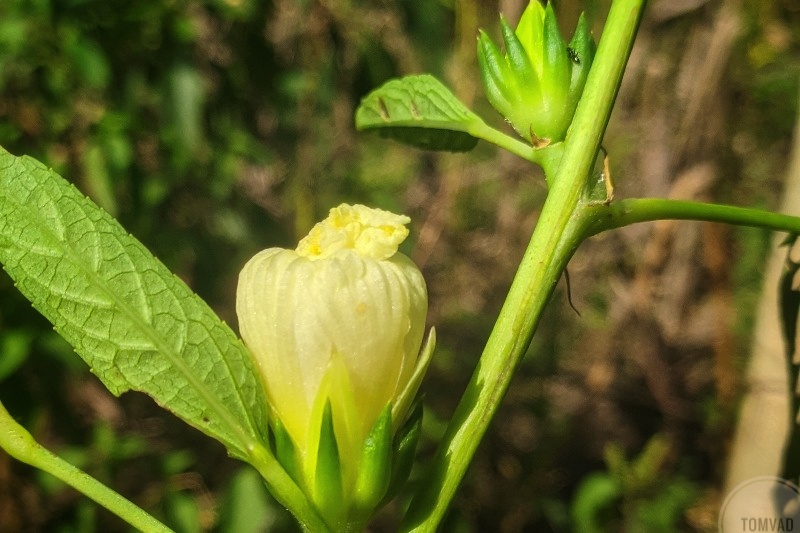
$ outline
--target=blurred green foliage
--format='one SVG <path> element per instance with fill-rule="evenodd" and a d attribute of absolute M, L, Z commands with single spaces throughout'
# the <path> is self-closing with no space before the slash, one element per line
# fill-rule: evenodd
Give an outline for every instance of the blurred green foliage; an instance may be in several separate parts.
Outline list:
<path fill-rule="evenodd" d="M 626 531 L 669 532 L 687 530 L 687 525 L 683 520 L 684 510 L 695 501 L 699 492 L 698 487 L 679 473 L 669 472 L 665 465 L 669 462 L 670 446 L 663 435 L 656 435 L 647 442 L 640 455 L 633 460 L 628 461 L 619 445 L 609 444 L 605 451 L 606 472 L 598 472 L 587 475 L 578 487 L 575 494 L 572 509 L 574 531 L 581 533 L 597 533 L 605 531 Z"/>
<path fill-rule="evenodd" d="M 28 154 L 55 168 L 113 215 L 232 324 L 235 278 L 247 258 L 266 246 L 290 246 L 330 207 L 344 201 L 365 203 L 409 214 L 414 221 L 408 250 L 422 266 L 431 291 L 431 320 L 439 332 L 439 346 L 426 384 L 425 434 L 419 456 L 429 457 L 473 369 L 545 195 L 539 174 L 520 162 L 481 144 L 468 155 L 430 155 L 353 131 L 353 113 L 362 96 L 393 76 L 431 71 L 489 122 L 500 122 L 479 93 L 474 43 L 479 25 L 496 36 L 498 3 L 473 0 L 9 0 L 0 2 L 0 144 L 16 155 Z M 723 450 L 735 415 L 735 403 L 718 401 L 712 378 L 710 349 L 676 347 L 662 340 L 652 342 L 669 363 L 667 381 L 690 407 L 678 417 L 663 406 L 635 363 L 636 330 L 613 323 L 622 286 L 635 277 L 644 245 L 629 235 L 590 241 L 571 264 L 573 295 L 582 317 L 573 313 L 558 290 L 524 362 L 445 526 L 446 531 L 569 531 L 588 523 L 597 530 L 702 530 L 724 467 Z M 224 450 L 135 393 L 114 399 L 98 385 L 79 359 L 0 273 L 0 399 L 36 438 L 181 531 L 294 531 L 293 521 L 271 500 L 253 471 L 226 458 Z M 715 188 L 719 201 L 774 207 L 796 108 L 800 59 L 800 14 L 788 2 L 747 0 L 741 5 L 742 30 L 725 73 L 725 90 L 718 94 L 736 119 L 720 146 L 725 182 Z M 119 520 L 57 483 L 0 453 L 0 531 L 126 532 Z M 633 64 L 633 87 L 626 87 L 606 140 L 621 195 L 648 181 L 634 164 L 642 132 L 651 132 L 654 112 L 639 102 L 659 100 L 664 85 L 648 93 Z M 709 26 L 718 2 L 703 3 L 668 20 L 648 19 L 642 29 L 651 71 L 668 70 L 681 59 L 691 28 Z M 736 309 L 753 309 L 769 235 L 749 230 L 735 233 L 728 249 Z M 579 10 L 586 7 L 598 35 L 608 1 L 558 1 L 559 19 L 570 35 Z M 736 313 L 736 356 L 744 358 L 752 314 Z M 376 530 L 392 531 L 400 501 L 377 520 Z M 507 9 L 521 11 L 521 0 L 501 2 Z"/>

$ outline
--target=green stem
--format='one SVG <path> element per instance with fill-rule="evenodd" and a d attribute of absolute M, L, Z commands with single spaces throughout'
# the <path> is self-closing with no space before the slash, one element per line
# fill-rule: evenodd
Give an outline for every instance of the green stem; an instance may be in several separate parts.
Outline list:
<path fill-rule="evenodd" d="M 47 472 L 81 492 L 141 531 L 157 533 L 173 531 L 166 526 L 110 488 L 54 454 L 36 442 L 27 430 L 15 421 L 0 402 L 0 447 L 13 457 L 25 463 Z M 249 460 L 262 476 L 279 502 L 290 509 L 305 531 L 325 533 L 331 531 L 293 480 L 288 475 L 271 454 L 259 444 L 250 443 Z"/>
<path fill-rule="evenodd" d="M 588 237 L 607 230 L 621 227 L 636 223 L 666 219 L 707 221 L 762 228 L 772 230 L 800 233 L 800 218 L 792 216 L 756 209 L 713 204 L 691 201 L 655 198 L 641 198 L 616 201 L 608 205 L 602 204 L 587 205 L 583 211 L 586 222 L 585 236 Z"/>
<path fill-rule="evenodd" d="M 496 145 L 522 158 L 531 162 L 538 163 L 537 151 L 530 145 L 524 142 L 519 139 L 506 134 L 488 125 L 481 120 L 474 122 L 468 130 L 468 133 L 474 137 Z"/>
<path fill-rule="evenodd" d="M 25 463 L 49 473 L 92 499 L 137 529 L 148 533 L 171 532 L 169 528 L 116 492 L 89 475 L 54 454 L 35 441 L 28 431 L 14 420 L 0 402 L 0 446 L 11 456 Z"/>
<path fill-rule="evenodd" d="M 433 532 L 443 517 L 491 420 L 507 389 L 514 371 L 527 349 L 541 313 L 570 256 L 582 238 L 581 217 L 574 214 L 591 169 L 614 102 L 646 0 L 614 0 L 585 89 L 564 144 L 564 151 L 557 172 L 549 181 L 551 187 L 532 237 L 478 365 L 440 444 L 429 471 L 420 485 L 422 489 L 413 497 L 402 527 L 404 531 Z"/>
<path fill-rule="evenodd" d="M 467 130 L 472 136 L 493 144 L 523 159 L 539 165 L 544 169 L 546 179 L 554 174 L 563 153 L 563 143 L 558 143 L 539 148 L 535 148 L 519 139 L 506 134 L 489 126 L 481 120 L 476 122 Z"/>
<path fill-rule="evenodd" d="M 249 447 L 249 462 L 255 467 L 267 484 L 272 495 L 294 515 L 304 531 L 324 533 L 329 533 L 331 530 L 299 487 L 278 462 L 274 455 L 259 444 Z"/>

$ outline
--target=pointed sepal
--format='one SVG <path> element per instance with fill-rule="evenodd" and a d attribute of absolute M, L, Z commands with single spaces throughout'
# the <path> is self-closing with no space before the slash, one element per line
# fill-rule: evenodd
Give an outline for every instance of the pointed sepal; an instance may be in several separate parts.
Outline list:
<path fill-rule="evenodd" d="M 538 80 L 527 52 L 516 34 L 501 14 L 501 30 L 507 58 L 508 65 L 513 73 L 513 81 L 520 87 L 531 88 L 537 85 Z"/>
<path fill-rule="evenodd" d="M 395 433 L 401 426 L 405 422 L 404 415 L 410 411 L 424 376 L 430 363 L 436 344 L 436 329 L 432 327 L 421 349 L 414 372 L 411 377 L 405 389 L 401 392 L 392 408 L 392 417 Z"/>
<path fill-rule="evenodd" d="M 478 56 L 479 70 L 487 99 L 497 111 L 504 115 L 510 113 L 512 109 L 512 103 L 519 99 L 519 94 L 515 87 L 510 85 L 512 75 L 505 59 L 500 51 L 489 36 L 485 32 L 481 31 L 478 38 Z"/>
<path fill-rule="evenodd" d="M 303 481 L 302 476 L 302 472 L 296 448 L 290 436 L 278 417 L 272 417 L 271 422 L 273 451 L 278 461 L 284 469 L 296 483 L 302 485 Z"/>
<path fill-rule="evenodd" d="M 381 505 L 385 504 L 398 494 L 407 481 L 413 467 L 417 445 L 421 433 L 423 413 L 422 401 L 417 401 L 413 406 L 411 414 L 406 422 L 401 428 L 395 437 L 392 464 L 391 480 Z"/>
<path fill-rule="evenodd" d="M 558 93 L 562 87 L 568 86 L 570 71 L 570 58 L 567 51 L 567 46 L 562 36 L 552 4 L 548 3 L 545 12 L 543 27 L 544 53 L 542 84 L 551 89 L 553 93 Z"/>
<path fill-rule="evenodd" d="M 368 517 L 384 497 L 389 486 L 392 470 L 392 446 L 393 436 L 391 406 L 387 405 L 373 427 L 364 443 L 356 485 L 354 497 L 354 506 L 357 512 L 362 512 Z"/>
<path fill-rule="evenodd" d="M 538 1 L 532 0 L 522 13 L 515 32 L 523 46 L 527 51 L 531 61 L 534 66 L 542 64 L 543 48 L 543 24 L 545 12 L 544 7 Z M 541 69 L 536 73 L 541 77 Z"/>
<path fill-rule="evenodd" d="M 596 46 L 592 37 L 588 22 L 584 13 L 581 13 L 572 39 L 569 44 L 568 53 L 572 62 L 572 68 L 569 92 L 569 105 L 573 108 L 575 107 L 582 94 L 594 56 L 596 50 Z"/>
<path fill-rule="evenodd" d="M 341 461 L 334 431 L 333 416 L 330 402 L 326 402 L 321 422 L 319 444 L 314 479 L 313 500 L 326 522 L 335 529 L 345 521 L 346 508 L 342 504 L 344 495 L 343 490 Z"/>

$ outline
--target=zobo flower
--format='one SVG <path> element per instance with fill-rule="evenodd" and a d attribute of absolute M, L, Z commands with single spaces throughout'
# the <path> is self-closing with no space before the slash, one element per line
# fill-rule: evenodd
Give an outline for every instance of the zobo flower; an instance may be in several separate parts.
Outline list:
<path fill-rule="evenodd" d="M 392 454 L 392 438 L 405 419 L 429 356 L 420 356 L 427 309 L 427 288 L 420 272 L 410 259 L 396 250 L 407 236 L 408 217 L 359 205 L 342 205 L 331 210 L 328 218 L 316 225 L 294 250 L 271 248 L 260 252 L 246 264 L 240 275 L 237 293 L 237 310 L 241 335 L 258 364 L 272 412 L 279 457 L 333 528 L 364 519 L 385 495 L 391 465 L 374 458 L 376 446 Z"/>

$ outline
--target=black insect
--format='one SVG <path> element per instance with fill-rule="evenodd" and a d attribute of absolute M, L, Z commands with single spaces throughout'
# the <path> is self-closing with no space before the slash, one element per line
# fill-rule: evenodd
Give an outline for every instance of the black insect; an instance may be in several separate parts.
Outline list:
<path fill-rule="evenodd" d="M 567 54 L 572 61 L 576 64 L 580 65 L 580 59 L 578 54 L 577 51 L 570 47 L 567 47 Z"/>

